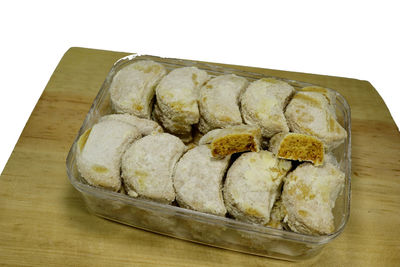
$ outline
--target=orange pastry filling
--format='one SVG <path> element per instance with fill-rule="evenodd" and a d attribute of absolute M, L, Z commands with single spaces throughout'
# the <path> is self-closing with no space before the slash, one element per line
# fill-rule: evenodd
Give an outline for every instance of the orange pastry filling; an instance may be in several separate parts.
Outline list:
<path fill-rule="evenodd" d="M 310 136 L 298 135 L 287 135 L 280 145 L 278 153 L 278 157 L 294 160 L 305 161 L 310 161 L 317 165 L 321 165 L 323 161 L 324 150 L 322 142 L 315 138 Z"/>
<path fill-rule="evenodd" d="M 239 134 L 237 135 L 230 135 L 214 140 L 211 145 L 211 152 L 214 157 L 223 157 L 235 153 L 247 151 L 252 151 L 257 152 L 257 144 L 253 136 L 249 134 Z"/>

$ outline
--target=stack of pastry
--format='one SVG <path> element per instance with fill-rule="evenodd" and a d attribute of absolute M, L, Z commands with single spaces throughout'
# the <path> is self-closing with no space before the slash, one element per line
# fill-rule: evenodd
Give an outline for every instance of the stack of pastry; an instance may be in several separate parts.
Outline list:
<path fill-rule="evenodd" d="M 111 103 L 115 113 L 101 117 L 97 123 L 81 135 L 77 143 L 77 166 L 81 175 L 90 185 L 124 193 L 133 198 L 142 198 L 220 216 L 230 215 L 234 219 L 280 229 L 315 235 L 329 234 L 335 230 L 332 209 L 344 185 L 345 175 L 329 153 L 346 140 L 347 133 L 336 119 L 334 90 L 318 87 L 306 87 L 296 91 L 290 84 L 277 79 L 265 78 L 249 83 L 247 79 L 231 74 L 212 77 L 205 71 L 194 67 L 176 68 L 168 73 L 164 65 L 148 60 L 141 60 L 122 68 L 114 77 L 110 87 Z"/>

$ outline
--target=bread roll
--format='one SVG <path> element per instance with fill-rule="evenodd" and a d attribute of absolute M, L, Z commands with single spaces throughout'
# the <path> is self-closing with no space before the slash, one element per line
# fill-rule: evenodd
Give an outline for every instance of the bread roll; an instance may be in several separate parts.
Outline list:
<path fill-rule="evenodd" d="M 141 118 L 150 118 L 152 101 L 155 91 L 155 87 L 163 76 L 166 74 L 165 68 L 160 64 L 150 60 L 140 60 L 126 66 L 119 70 L 114 77 L 110 87 L 111 102 L 114 110 L 118 113 L 129 113 Z"/>
<path fill-rule="evenodd" d="M 159 110 L 165 118 L 183 127 L 188 127 L 199 122 L 199 110 L 198 106 L 199 88 L 210 78 L 206 72 L 195 67 L 182 67 L 184 68 L 179 68 L 172 71 L 161 80 L 156 89 L 156 93 L 157 103 Z M 182 133 L 176 132 L 175 125 L 166 123 L 162 126 L 172 133 Z"/>
<path fill-rule="evenodd" d="M 127 147 L 131 143 L 135 140 L 141 137 L 141 135 L 136 127 L 121 121 L 113 120 L 106 120 L 96 124 L 90 129 L 86 130 L 80 137 L 77 143 L 77 163 L 78 171 L 87 182 L 91 185 L 106 188 L 115 191 L 120 190 L 121 184 L 120 172 L 121 164 L 121 158 Z"/>
<path fill-rule="evenodd" d="M 323 142 L 327 150 L 331 150 L 341 144 L 347 138 L 347 133 L 343 128 L 336 120 L 329 103 L 326 97 L 322 94 L 315 92 L 300 91 L 295 95 L 287 106 L 285 114 L 291 131 L 298 133 L 306 134 L 317 137 L 319 139 Z"/>
<path fill-rule="evenodd" d="M 265 225 L 270 221 L 270 213 L 277 196 L 279 196 L 279 188 L 284 177 L 291 167 L 291 162 L 289 161 L 278 159 L 269 151 L 262 151 L 258 152 L 250 152 L 242 154 L 232 165 L 228 171 L 224 187 L 224 194 L 225 204 L 228 211 L 232 216 L 239 220 L 254 223 Z"/>
<path fill-rule="evenodd" d="M 230 126 L 242 124 L 242 119 L 239 107 L 239 97 L 241 93 L 247 86 L 248 82 L 245 78 L 237 76 L 233 74 L 228 74 L 224 75 L 218 76 L 208 81 L 200 90 L 200 94 L 199 105 L 201 117 L 202 119 L 198 129 L 203 133 L 216 128 L 224 128 Z"/>
<path fill-rule="evenodd" d="M 221 159 L 215 159 L 212 157 L 210 149 L 205 145 L 200 145 L 192 149 L 185 153 L 178 163 L 174 175 L 174 185 L 176 192 L 176 199 L 180 206 L 202 212 L 223 216 L 226 212 L 221 190 L 222 186 L 222 181 L 229 162 L 229 156 Z"/>
<path fill-rule="evenodd" d="M 251 83 L 241 96 L 241 108 L 243 119 L 246 124 L 255 125 L 259 126 L 261 128 L 262 136 L 266 138 L 270 138 L 275 134 L 281 132 L 289 132 L 289 130 L 283 111 L 286 104 L 291 95 L 294 93 L 294 88 L 286 82 L 270 78 L 264 78 Z"/>
<path fill-rule="evenodd" d="M 172 182 L 172 176 L 176 163 L 183 153 L 186 148 L 182 141 L 178 138 L 168 133 L 159 133 L 161 134 L 149 135 L 144 137 L 135 142 L 127 149 L 122 158 L 122 175 L 128 196 L 150 199 L 164 203 L 172 203 L 175 198 L 175 194 Z"/>
<path fill-rule="evenodd" d="M 334 225 L 334 217 L 332 213 L 336 200 L 344 185 L 345 175 L 340 169 L 329 161 L 325 161 L 324 165 L 317 167 L 309 163 L 304 163 L 299 166 L 292 172 L 286 178 L 282 194 L 282 201 L 287 214 L 285 221 L 292 231 L 307 234 L 317 235 L 330 234 L 335 230 Z"/>

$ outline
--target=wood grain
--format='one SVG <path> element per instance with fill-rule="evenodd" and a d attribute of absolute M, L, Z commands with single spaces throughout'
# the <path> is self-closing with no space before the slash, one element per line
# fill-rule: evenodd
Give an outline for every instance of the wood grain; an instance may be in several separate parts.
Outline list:
<path fill-rule="evenodd" d="M 106 266 L 110 265 L 127 266 L 235 266 L 289 265 L 287 262 L 233 252 L 166 237 L 105 220 L 89 214 L 75 189 L 69 183 L 65 169 L 65 159 L 75 136 L 98 91 L 113 63 L 125 53 L 78 48 L 71 48 L 65 54 L 54 72 L 23 131 L 0 178 L 0 265 L 37 266 Z M 382 99 L 369 82 L 352 79 L 273 70 L 230 66 L 246 70 L 313 83 L 336 89 L 348 100 L 352 111 L 352 192 L 351 215 L 346 230 L 314 259 L 299 263 L 299 265 L 364 266 L 393 266 L 400 263 L 400 134 Z"/>

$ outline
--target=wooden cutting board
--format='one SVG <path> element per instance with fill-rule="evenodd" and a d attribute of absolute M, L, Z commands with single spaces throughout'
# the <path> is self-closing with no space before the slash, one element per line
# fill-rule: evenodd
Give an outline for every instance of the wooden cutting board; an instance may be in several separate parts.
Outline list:
<path fill-rule="evenodd" d="M 0 265 L 59 266 L 106 266 L 110 265 L 127 266 L 270 266 L 291 264 L 286 262 L 219 249 L 167 237 L 140 230 L 99 218 L 88 213 L 78 193 L 70 184 L 66 176 L 65 160 L 69 149 L 98 91 L 113 63 L 127 54 L 123 53 L 71 47 L 65 54 L 53 74 L 29 119 L 0 178 Z M 250 71 L 313 83 L 335 89 L 345 96 L 351 107 L 352 114 L 352 198 L 350 219 L 344 232 L 323 250 L 316 258 L 302 262 L 298 265 L 368 266 L 384 266 L 400 264 L 400 134 L 382 99 L 369 82 L 345 78 L 253 68 L 230 66 Z"/>

